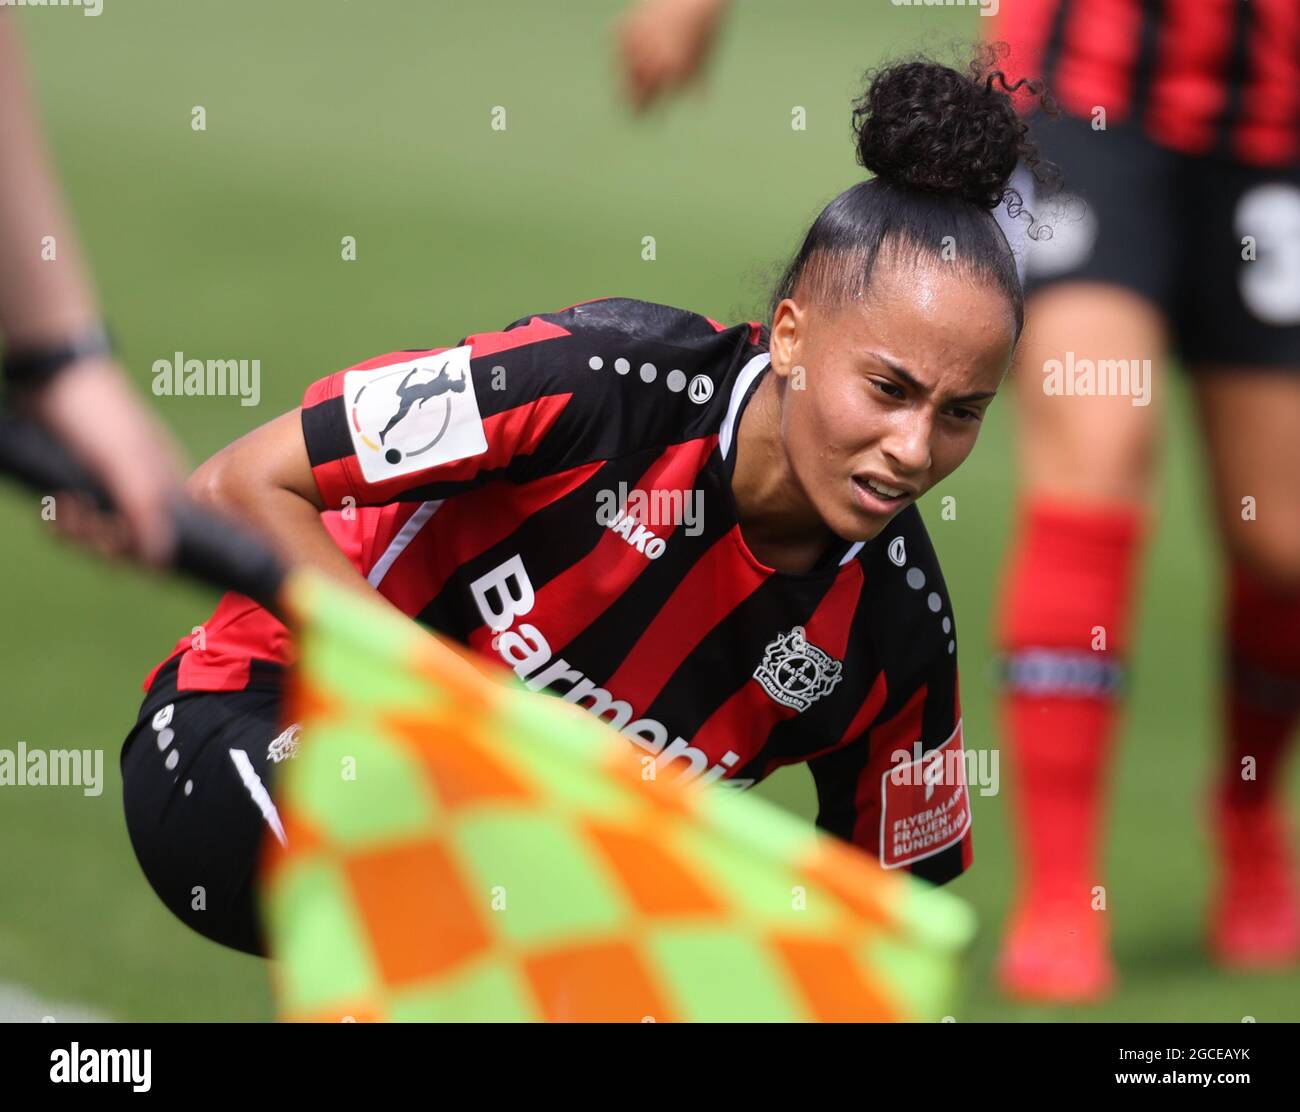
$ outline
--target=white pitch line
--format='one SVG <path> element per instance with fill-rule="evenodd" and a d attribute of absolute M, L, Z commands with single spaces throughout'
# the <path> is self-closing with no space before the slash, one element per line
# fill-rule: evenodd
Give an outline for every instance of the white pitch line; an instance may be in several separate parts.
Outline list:
<path fill-rule="evenodd" d="M 0 1022 L 45 1022 L 49 1016 L 56 1022 L 112 1022 L 110 1017 L 79 1003 L 53 1002 L 42 999 L 23 986 L 9 982 L 0 982 Z"/>

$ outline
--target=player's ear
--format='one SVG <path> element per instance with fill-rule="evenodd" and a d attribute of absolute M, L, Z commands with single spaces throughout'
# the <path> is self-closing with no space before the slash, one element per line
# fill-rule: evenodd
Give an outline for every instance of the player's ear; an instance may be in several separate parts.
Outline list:
<path fill-rule="evenodd" d="M 791 369 L 798 361 L 796 357 L 800 341 L 807 329 L 807 313 L 791 298 L 785 298 L 776 306 L 769 336 L 769 348 L 772 370 L 782 378 L 788 377 Z"/>

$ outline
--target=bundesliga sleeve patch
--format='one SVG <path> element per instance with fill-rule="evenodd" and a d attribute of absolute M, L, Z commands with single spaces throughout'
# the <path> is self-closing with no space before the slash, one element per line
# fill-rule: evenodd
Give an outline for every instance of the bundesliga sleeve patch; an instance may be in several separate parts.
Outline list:
<path fill-rule="evenodd" d="M 366 483 L 376 483 L 477 455 L 488 449 L 470 367 L 470 346 L 465 346 L 398 364 L 370 370 L 345 372 L 343 389 L 349 433 Z"/>
<path fill-rule="evenodd" d="M 913 759 L 895 764 L 882 775 L 880 859 L 884 868 L 896 868 L 908 865 L 938 853 L 961 841 L 971 826 L 971 811 L 966 778 L 961 721 L 944 745 L 922 754 L 919 740 L 914 746 Z"/>

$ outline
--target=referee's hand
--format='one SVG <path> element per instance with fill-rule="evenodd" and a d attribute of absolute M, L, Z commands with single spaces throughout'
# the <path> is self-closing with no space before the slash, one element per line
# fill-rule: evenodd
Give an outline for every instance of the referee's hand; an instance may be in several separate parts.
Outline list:
<path fill-rule="evenodd" d="M 182 479 L 182 457 L 170 433 L 133 390 L 123 371 L 109 357 L 87 358 L 61 371 L 33 400 L 33 413 L 103 484 L 118 511 L 114 515 L 98 511 L 88 499 L 69 494 L 56 494 L 54 523 L 59 530 L 106 556 L 130 556 L 150 566 L 163 566 L 171 556 L 175 542 L 171 513 Z"/>

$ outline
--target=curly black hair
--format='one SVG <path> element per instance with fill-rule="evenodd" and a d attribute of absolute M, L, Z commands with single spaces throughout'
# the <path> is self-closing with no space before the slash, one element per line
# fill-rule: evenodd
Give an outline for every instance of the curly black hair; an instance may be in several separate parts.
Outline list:
<path fill-rule="evenodd" d="M 854 104 L 853 123 L 859 164 L 877 176 L 916 190 L 958 197 L 992 211 L 1007 198 L 1009 179 L 1020 161 L 1044 180 L 1050 176 L 1050 164 L 1043 162 L 1028 135 L 1028 126 L 1018 115 L 1010 95 L 1022 89 L 1052 109 L 1041 82 L 1023 79 L 1011 84 L 996 66 L 1007 51 L 1006 44 L 981 44 L 966 75 L 945 65 L 923 59 L 892 65 L 872 75 L 867 90 Z"/>
<path fill-rule="evenodd" d="M 841 193 L 817 217 L 771 299 L 771 310 L 796 291 L 823 305 L 862 297 L 881 248 L 937 257 L 948 246 L 971 272 L 1002 287 L 1013 304 L 1018 335 L 1023 323 L 1023 294 L 1010 246 L 991 213 L 1005 202 L 1011 218 L 1028 217 L 1032 239 L 1049 233 L 1024 212 L 1024 200 L 1008 181 L 1021 164 L 1042 184 L 1060 184 L 1055 166 L 1041 158 L 1011 97 L 1019 91 L 1052 115 L 1056 106 L 1039 81 L 1023 79 L 1010 84 L 998 64 L 1009 50 L 1004 43 L 976 46 L 967 72 L 924 58 L 895 63 L 867 75 L 867 90 L 853 105 L 853 133 L 859 163 L 875 176 Z"/>

